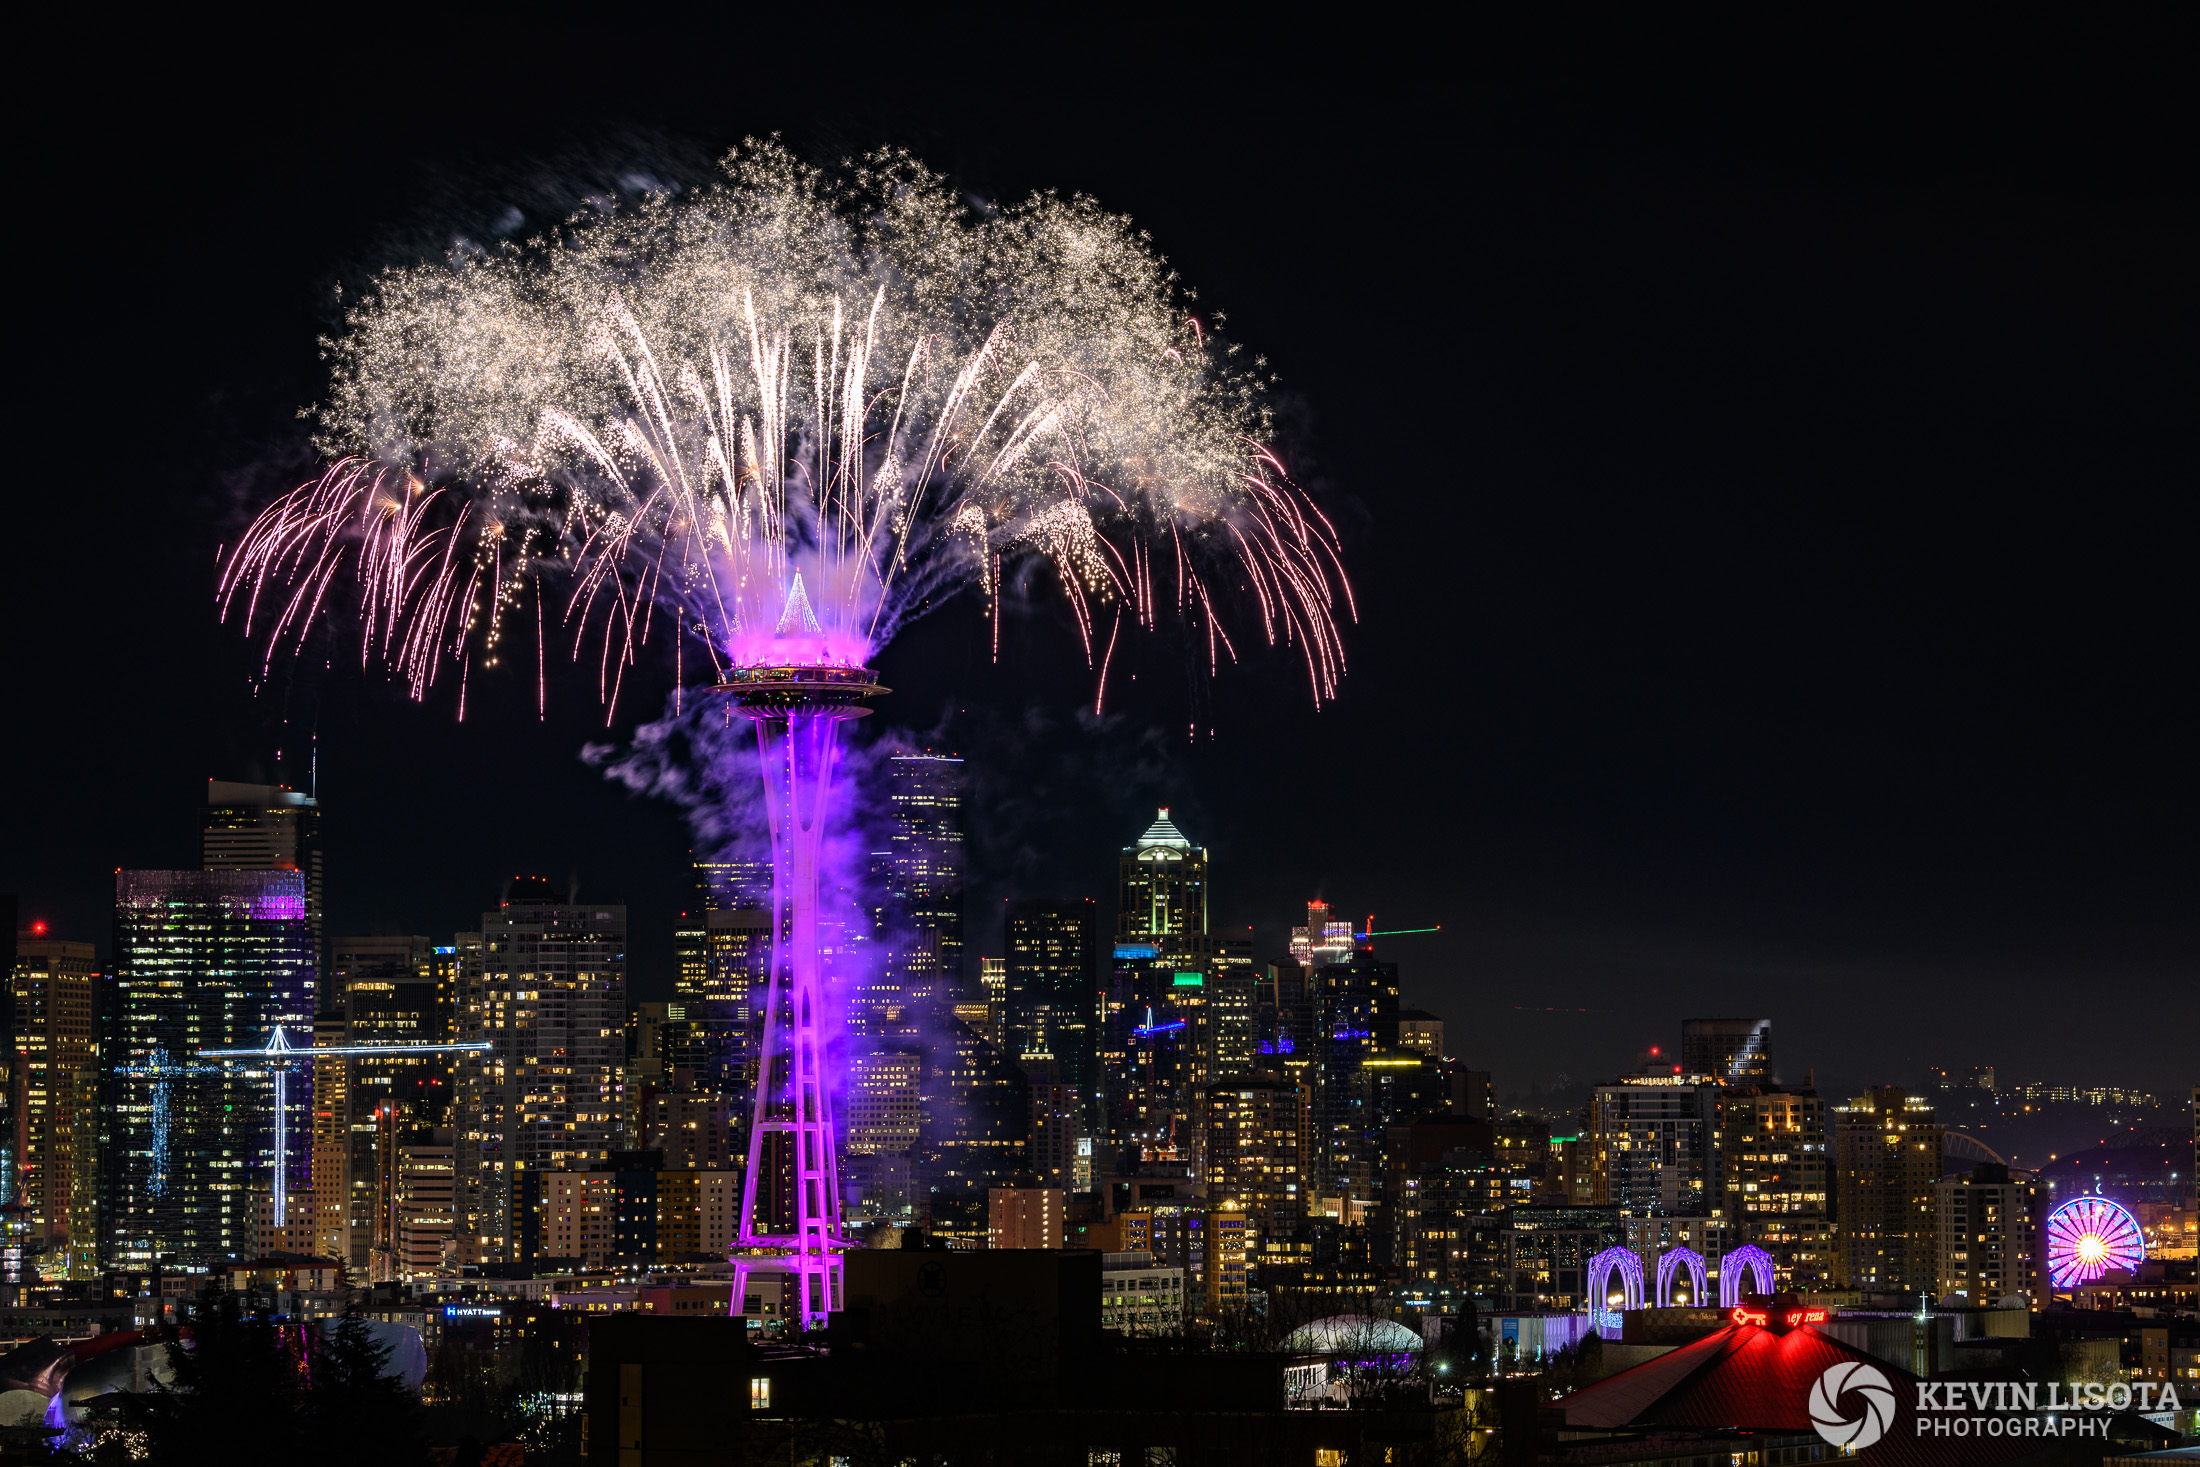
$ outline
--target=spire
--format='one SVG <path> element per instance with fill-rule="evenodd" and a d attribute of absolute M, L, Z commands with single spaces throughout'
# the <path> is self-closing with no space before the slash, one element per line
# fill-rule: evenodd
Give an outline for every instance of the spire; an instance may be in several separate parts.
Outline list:
<path fill-rule="evenodd" d="M 1165 846 L 1181 849 L 1190 849 L 1191 843 L 1174 825 L 1170 819 L 1168 807 L 1162 807 L 1158 810 L 1156 820 L 1137 841 L 1138 848 Z"/>
<path fill-rule="evenodd" d="M 793 635 L 822 636 L 822 630 L 815 616 L 804 587 L 801 572 L 797 569 L 776 632 L 781 637 Z"/>

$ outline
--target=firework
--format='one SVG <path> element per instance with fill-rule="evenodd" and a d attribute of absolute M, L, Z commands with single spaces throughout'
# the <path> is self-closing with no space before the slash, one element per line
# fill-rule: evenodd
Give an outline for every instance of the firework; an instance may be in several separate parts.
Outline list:
<path fill-rule="evenodd" d="M 361 661 L 392 666 L 417 698 L 469 669 L 529 655 L 544 699 L 552 660 L 583 665 L 610 717 L 637 657 L 668 644 L 678 678 L 782 662 L 863 666 L 918 607 L 966 585 L 980 593 L 997 625 L 1003 596 L 1048 581 L 1066 598 L 1100 706 L 1120 634 L 1180 620 L 1218 668 L 1250 633 L 1296 650 L 1316 703 L 1334 696 L 1345 665 L 1338 618 L 1352 609 L 1334 530 L 1271 452 L 1261 373 L 1184 311 L 1175 278 L 1130 225 L 1083 200 L 1043 196 L 1002 212 L 976 213 L 909 158 L 886 154 L 829 177 L 769 147 L 733 155 L 725 187 L 580 219 L 528 246 L 387 272 L 330 344 L 335 388 L 319 419 L 329 470 L 265 508 L 227 559 L 220 602 L 277 655 L 300 644 L 333 603 L 357 608 Z"/>
<path fill-rule="evenodd" d="M 579 220 L 523 249 L 386 273 L 330 350 L 336 372 L 320 430 L 332 466 L 259 515 L 224 567 L 220 604 L 277 654 L 300 647 L 333 604 L 357 609 L 362 663 L 384 662 L 422 699 L 455 665 L 463 718 L 467 672 L 532 646 L 539 708 L 556 659 L 591 671 L 608 721 L 644 649 L 669 645 L 678 690 L 693 653 L 728 712 L 755 722 L 773 859 L 773 941 L 733 1293 L 740 1314 L 752 1272 L 782 1275 L 787 1316 L 812 1324 L 841 1307 L 841 1225 L 818 923 L 820 845 L 831 816 L 838 727 L 882 691 L 867 663 L 913 612 L 966 585 L 985 598 L 998 651 L 1002 600 L 1047 580 L 1066 598 L 1100 706 L 1121 633 L 1178 619 L 1205 643 L 1210 671 L 1238 653 L 1220 608 L 1238 606 L 1266 642 L 1296 648 L 1316 704 L 1334 695 L 1345 666 L 1337 614 L 1351 605 L 1334 531 L 1270 451 L 1259 364 L 1243 364 L 1179 307 L 1175 279 L 1128 224 L 1083 201 L 1044 196 L 1003 212 L 974 212 L 909 158 L 884 154 L 831 179 L 768 147 L 730 158 L 731 183 L 690 200 L 661 199 Z M 783 1177 L 790 1196 L 759 1197 L 760 1179 Z"/>

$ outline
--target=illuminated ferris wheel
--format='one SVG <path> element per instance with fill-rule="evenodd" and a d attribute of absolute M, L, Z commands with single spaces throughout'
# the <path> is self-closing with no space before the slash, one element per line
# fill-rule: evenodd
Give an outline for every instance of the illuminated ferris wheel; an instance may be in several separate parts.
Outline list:
<path fill-rule="evenodd" d="M 2093 1282 L 2109 1272 L 2135 1270 L 2144 1257 L 2144 1237 L 2131 1212 L 2104 1197 L 2082 1196 L 2062 1205 L 2051 1214 L 2046 1223 L 2046 1248 L 2050 1285 L 2059 1290 Z"/>

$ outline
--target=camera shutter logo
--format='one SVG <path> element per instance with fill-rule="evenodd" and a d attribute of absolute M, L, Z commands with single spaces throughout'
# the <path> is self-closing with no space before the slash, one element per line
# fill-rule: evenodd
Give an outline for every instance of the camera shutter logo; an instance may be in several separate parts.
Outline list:
<path fill-rule="evenodd" d="M 1861 1450 L 1874 1445 L 1888 1429 L 1895 1411 L 1895 1393 L 1887 1377 L 1871 1364 L 1845 1360 L 1826 1369 L 1812 1388 L 1809 1409 L 1816 1431 L 1830 1444 Z"/>

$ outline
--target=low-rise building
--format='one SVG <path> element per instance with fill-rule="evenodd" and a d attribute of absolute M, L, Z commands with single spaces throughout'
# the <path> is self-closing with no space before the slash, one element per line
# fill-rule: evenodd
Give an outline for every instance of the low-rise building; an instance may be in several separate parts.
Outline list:
<path fill-rule="evenodd" d="M 1183 1269 L 1158 1264 L 1149 1252 L 1109 1252 L 1102 1258 L 1101 1327 L 1126 1334 L 1143 1335 L 1169 1333 L 1181 1329 L 1184 1319 L 1186 1277 Z"/>

